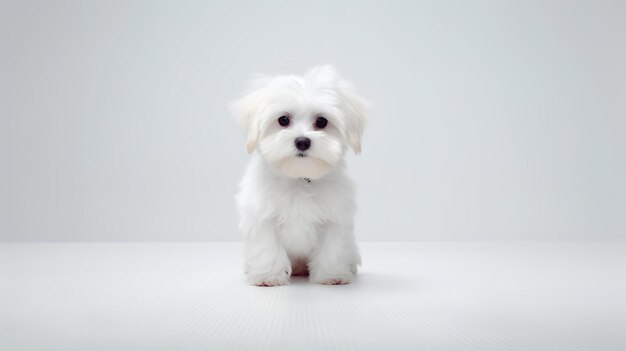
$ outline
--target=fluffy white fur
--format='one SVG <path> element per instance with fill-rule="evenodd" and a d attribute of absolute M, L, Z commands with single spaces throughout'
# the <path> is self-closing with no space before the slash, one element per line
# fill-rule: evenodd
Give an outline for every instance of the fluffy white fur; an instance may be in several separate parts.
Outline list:
<path fill-rule="evenodd" d="M 246 237 L 245 268 L 249 283 L 261 286 L 287 285 L 290 275 L 309 275 L 311 281 L 324 284 L 345 284 L 351 282 L 361 261 L 353 231 L 353 219 L 355 212 L 355 188 L 345 171 L 344 155 L 349 146 L 356 154 L 360 153 L 367 103 L 353 91 L 350 83 L 339 79 L 332 65 L 317 66 L 302 77 L 296 76 L 259 77 L 252 82 L 249 91 L 231 105 L 231 112 L 245 132 L 247 151 L 254 154 L 243 178 L 237 199 L 241 218 L 240 229 Z M 298 136 L 311 139 L 310 148 L 304 151 L 296 149 L 295 140 Z M 318 117 L 325 117 L 329 122 L 324 129 L 317 128 L 315 122 Z M 288 117 L 290 122 L 285 128 L 277 120 L 282 116 Z"/>

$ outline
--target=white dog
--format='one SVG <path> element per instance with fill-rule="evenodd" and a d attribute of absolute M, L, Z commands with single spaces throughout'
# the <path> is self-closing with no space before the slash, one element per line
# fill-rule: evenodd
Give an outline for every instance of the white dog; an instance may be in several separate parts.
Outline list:
<path fill-rule="evenodd" d="M 338 78 L 333 66 L 325 65 L 313 68 L 303 77 L 293 76 L 261 77 L 254 80 L 248 93 L 231 105 L 231 112 L 245 132 L 247 149 L 250 154 L 256 150 L 240 185 L 241 189 L 237 197 L 241 217 L 240 228 L 246 237 L 245 268 L 249 283 L 260 286 L 272 286 L 288 284 L 290 275 L 309 275 L 311 282 L 326 284 L 345 284 L 351 282 L 361 261 L 353 231 L 353 219 L 355 212 L 355 191 L 353 183 L 346 174 L 344 156 L 348 146 L 357 154 L 361 151 L 361 139 L 364 127 L 367 102 L 353 91 L 350 83 Z"/>

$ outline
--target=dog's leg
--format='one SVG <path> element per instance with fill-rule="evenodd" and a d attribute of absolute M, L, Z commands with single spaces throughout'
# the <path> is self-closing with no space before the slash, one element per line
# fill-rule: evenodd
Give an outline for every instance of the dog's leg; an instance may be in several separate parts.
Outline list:
<path fill-rule="evenodd" d="M 310 280 L 315 283 L 334 285 L 351 283 L 357 271 L 357 265 L 360 264 L 360 257 L 356 243 L 352 231 L 352 225 L 342 224 L 329 224 L 326 230 L 322 235 L 320 245 L 312 254 L 309 261 Z"/>
<path fill-rule="evenodd" d="M 291 271 L 291 263 L 284 248 L 280 244 L 276 237 L 271 223 L 261 223 L 252 228 L 246 240 L 246 251 L 245 266 L 247 275 L 247 279 L 250 284 L 261 286 L 275 286 L 288 284 Z"/>

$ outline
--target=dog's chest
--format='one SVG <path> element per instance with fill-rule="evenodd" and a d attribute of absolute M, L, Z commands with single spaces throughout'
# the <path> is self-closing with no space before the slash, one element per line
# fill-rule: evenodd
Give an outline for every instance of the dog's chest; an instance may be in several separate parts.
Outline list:
<path fill-rule="evenodd" d="M 318 244 L 320 235 L 323 230 L 328 219 L 328 210 L 325 203 L 318 193 L 304 189 L 296 189 L 295 191 L 283 193 L 280 200 L 277 204 L 276 213 L 276 225 L 278 237 L 289 254 L 293 256 L 307 256 L 311 251 Z"/>

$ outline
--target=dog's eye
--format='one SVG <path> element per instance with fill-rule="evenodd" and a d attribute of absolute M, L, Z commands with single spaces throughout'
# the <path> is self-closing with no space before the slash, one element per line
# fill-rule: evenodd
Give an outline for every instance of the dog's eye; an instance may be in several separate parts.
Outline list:
<path fill-rule="evenodd" d="M 320 129 L 322 129 L 326 127 L 328 122 L 326 118 L 322 117 L 318 117 L 315 123 L 315 126 Z"/>
<path fill-rule="evenodd" d="M 282 116 L 278 118 L 278 122 L 281 126 L 285 127 L 289 125 L 289 118 L 286 116 Z"/>

